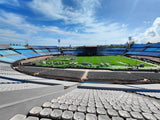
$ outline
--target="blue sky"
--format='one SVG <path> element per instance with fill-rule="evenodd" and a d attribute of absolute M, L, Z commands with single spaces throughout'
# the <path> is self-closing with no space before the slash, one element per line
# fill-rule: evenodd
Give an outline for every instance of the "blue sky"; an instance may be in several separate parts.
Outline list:
<path fill-rule="evenodd" d="M 94 45 L 117 44 L 123 44 L 127 42 L 129 36 L 132 36 L 132 40 L 133 40 L 137 43 L 145 43 L 150 42 L 154 43 L 156 42 L 160 42 L 160 0 L 0 0 L 0 44 L 7 44 L 11 43 L 24 44 L 28 41 L 29 45 L 58 45 L 57 39 L 61 39 L 60 46 L 79 45 Z"/>

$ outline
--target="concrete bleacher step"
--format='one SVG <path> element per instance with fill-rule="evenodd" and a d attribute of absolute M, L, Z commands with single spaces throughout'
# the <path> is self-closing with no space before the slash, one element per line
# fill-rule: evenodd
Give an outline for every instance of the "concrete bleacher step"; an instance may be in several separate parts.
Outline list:
<path fill-rule="evenodd" d="M 20 114 L 16 114 L 15 116 L 8 120 L 25 120 L 26 116 L 27 115 Z"/>
<path fill-rule="evenodd" d="M 52 109 L 48 108 L 46 108 L 42 109 L 42 111 L 40 113 L 40 117 L 43 117 L 41 118 L 45 117 L 49 117 L 51 112 L 52 112 Z"/>
<path fill-rule="evenodd" d="M 53 99 L 49 99 L 42 103 L 41 105 L 38 105 L 43 107 L 33 106 L 28 113 L 27 119 L 28 117 L 34 116 L 35 118 L 32 120 L 39 118 L 41 120 L 43 118 L 43 119 L 50 119 L 53 120 L 53 119 L 59 119 L 60 120 L 159 120 L 160 119 L 160 112 L 158 113 L 157 112 L 160 111 L 160 103 L 158 101 L 152 100 L 137 95 L 136 94 L 128 93 L 123 91 L 113 91 L 113 90 L 99 90 L 99 89 L 79 89 L 78 88 L 71 91 L 65 94 L 62 95 L 61 96 Z M 78 105 L 73 105 L 74 104 L 74 101 L 78 101 L 79 103 Z M 156 113 L 151 110 L 152 109 L 157 111 Z M 150 113 L 145 112 L 150 110 L 151 111 Z M 58 103 L 60 100 L 62 103 Z M 142 109 L 148 109 L 146 111 Z M 92 105 L 87 103 L 92 103 Z M 52 101 L 52 102 L 48 102 L 48 101 Z M 109 106 L 109 107 L 106 107 L 106 106 Z M 90 107 L 89 105 L 91 105 Z M 97 106 L 96 105 L 97 104 Z"/>
<path fill-rule="evenodd" d="M 73 112 L 69 111 L 64 111 L 62 115 L 62 119 L 67 120 L 72 120 L 73 116 Z"/>
<path fill-rule="evenodd" d="M 5 96 L 7 97 L 1 99 L 5 101 L 1 101 L 0 100 L 1 105 L 0 106 L 0 118 L 4 120 L 7 120 L 17 113 L 23 114 L 27 114 L 27 111 L 31 110 L 30 111 L 28 114 L 36 117 L 40 116 L 41 113 L 43 117 L 43 113 L 42 110 L 46 108 L 46 110 L 48 106 L 46 107 L 46 106 L 43 109 L 40 107 L 37 106 L 42 106 L 45 102 L 45 106 L 46 105 L 47 101 L 62 95 L 72 90 L 73 89 L 75 89 L 75 87 L 67 88 L 69 89 L 64 90 L 64 86 L 62 85 L 57 85 L 55 86 L 49 87 L 41 89 L 36 89 L 30 90 L 26 92 L 26 90 L 22 90 L 17 92 L 16 91 L 10 92 L 6 92 L 9 94 Z M 50 107 L 48 108 L 49 110 L 50 108 L 52 113 L 52 109 Z M 34 108 L 32 107 L 36 106 L 38 107 Z M 7 99 L 9 98 L 14 98 L 12 99 Z M 19 95 L 24 95 L 24 97 L 22 96 Z M 30 98 L 27 97 L 29 96 Z M 8 112 L 11 111 L 13 112 Z M 21 101 L 20 99 L 21 97 Z M 3 102 L 3 104 L 1 103 Z"/>
<path fill-rule="evenodd" d="M 40 107 L 36 106 L 38 107 L 34 107 L 29 111 L 29 115 L 38 116 L 42 110 L 42 107 Z"/>
<path fill-rule="evenodd" d="M 84 120 L 85 118 L 85 114 L 81 112 L 75 112 L 74 115 L 74 120 Z"/>
<path fill-rule="evenodd" d="M 3 94 L 0 94 L 1 101 L 0 102 L 0 108 L 2 104 L 4 106 L 6 104 L 15 102 L 27 99 L 31 98 L 29 99 L 31 99 L 38 96 L 42 96 L 46 94 L 53 93 L 53 91 L 55 92 L 59 90 L 63 90 L 64 89 L 63 85 L 58 85 L 54 86 L 47 86 L 38 88 L 28 89 L 17 90 L 9 91 L 4 91 Z M 13 99 L 10 99 L 11 98 Z"/>
<path fill-rule="evenodd" d="M 37 117 L 30 116 L 25 119 L 27 120 L 39 120 L 39 118 Z"/>
<path fill-rule="evenodd" d="M 51 112 L 50 117 L 53 119 L 60 119 L 62 115 L 62 110 L 56 109 L 55 109 Z"/>

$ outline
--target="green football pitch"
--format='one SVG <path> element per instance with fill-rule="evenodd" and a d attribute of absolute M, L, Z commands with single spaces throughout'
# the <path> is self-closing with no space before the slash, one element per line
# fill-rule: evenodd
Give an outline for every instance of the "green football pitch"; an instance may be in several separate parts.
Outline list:
<path fill-rule="evenodd" d="M 61 57 L 57 57 L 50 59 L 36 62 L 36 65 L 46 66 L 59 67 L 66 68 L 70 67 L 75 68 L 98 68 L 119 69 L 136 68 L 138 68 L 135 66 L 143 66 L 144 64 L 144 67 L 137 67 L 140 69 L 156 69 L 157 67 L 157 65 L 145 62 L 140 60 L 134 59 L 128 57 L 122 56 L 59 56 Z"/>

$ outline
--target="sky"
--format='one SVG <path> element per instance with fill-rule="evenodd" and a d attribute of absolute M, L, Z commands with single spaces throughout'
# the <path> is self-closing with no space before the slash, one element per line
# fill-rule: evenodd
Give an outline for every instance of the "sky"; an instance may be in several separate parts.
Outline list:
<path fill-rule="evenodd" d="M 128 41 L 128 37 L 132 35 L 132 41 L 135 41 L 135 43 L 145 43 L 149 42 L 153 43 L 160 42 L 160 0 L 0 0 L 0 44 L 24 44 L 28 43 L 30 45 L 50 45 L 69 46 L 98 45 L 120 44 L 124 44 Z M 58 43 L 58 39 L 60 39 L 60 43 Z"/>

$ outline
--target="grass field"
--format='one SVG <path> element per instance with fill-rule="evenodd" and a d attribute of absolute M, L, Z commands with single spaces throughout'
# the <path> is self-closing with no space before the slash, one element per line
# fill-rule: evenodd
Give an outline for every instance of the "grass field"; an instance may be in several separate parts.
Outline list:
<path fill-rule="evenodd" d="M 117 69 L 121 69 L 134 68 L 138 65 L 144 64 L 144 67 L 139 67 L 139 69 L 155 69 L 157 66 L 153 64 L 138 60 L 130 58 L 123 56 L 62 56 L 60 57 L 56 57 L 56 58 L 43 61 L 36 62 L 36 65 L 48 66 L 59 67 L 63 67 L 63 68 L 67 67 L 84 68 L 100 68 Z"/>

